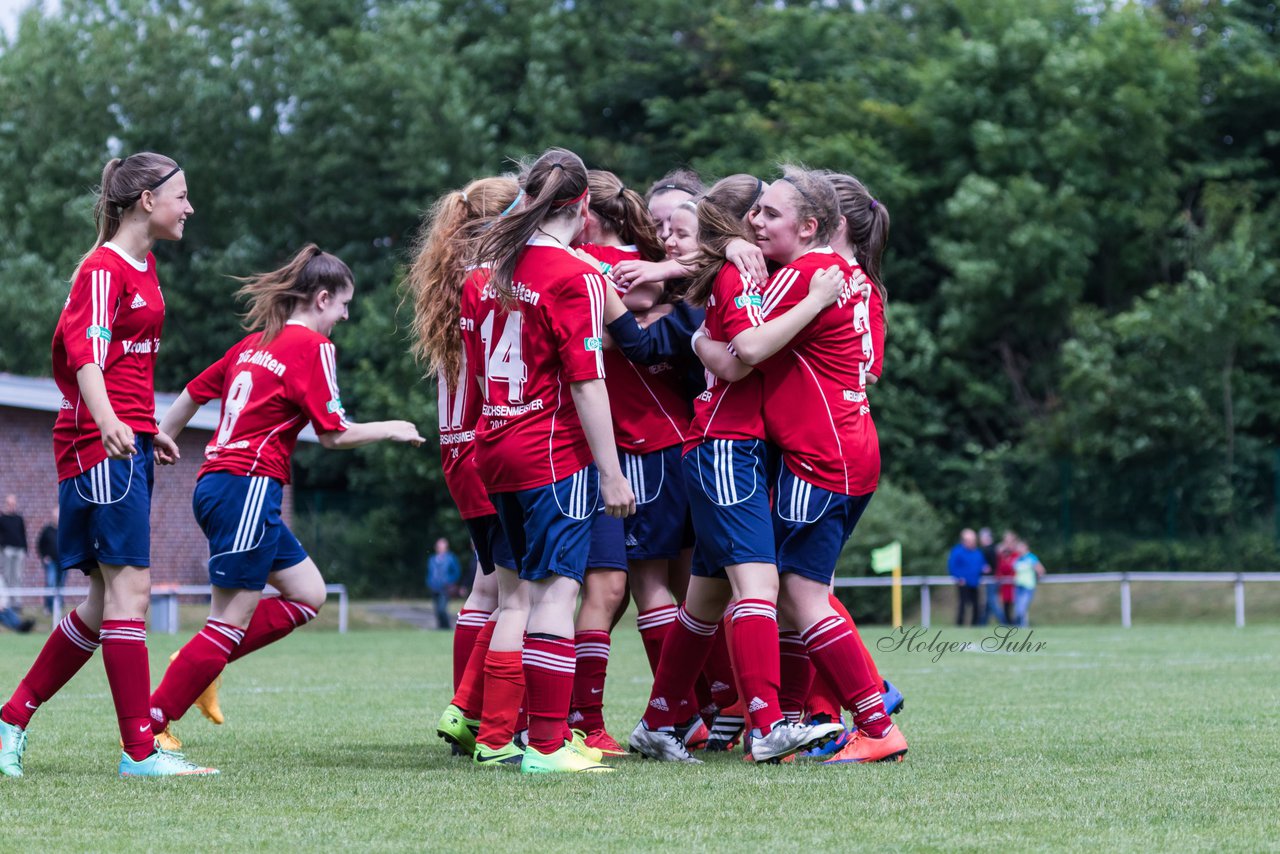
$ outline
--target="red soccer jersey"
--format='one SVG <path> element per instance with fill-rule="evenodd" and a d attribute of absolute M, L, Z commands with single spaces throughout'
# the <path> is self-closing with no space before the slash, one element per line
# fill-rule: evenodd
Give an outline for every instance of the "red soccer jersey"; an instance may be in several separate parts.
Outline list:
<path fill-rule="evenodd" d="M 649 365 L 635 365 L 616 349 L 605 350 L 604 362 L 616 443 L 622 450 L 634 454 L 647 453 L 682 444 L 689 421 L 688 407 L 680 392 L 678 375 L 673 366 L 666 362 Z M 611 265 L 623 260 L 638 260 L 640 256 L 637 248 L 584 244 L 580 248 L 600 260 Z"/>
<path fill-rule="evenodd" d="M 515 303 L 509 310 L 490 286 L 465 288 L 461 316 L 462 336 L 470 370 L 480 380 L 484 395 L 476 437 L 476 457 L 482 481 L 492 493 L 514 492 L 548 485 L 578 472 L 593 460 L 571 394 L 570 383 L 605 378 L 602 344 L 605 279 L 594 269 L 551 238 L 534 238 L 522 253 L 513 275 Z"/>
<path fill-rule="evenodd" d="M 877 436 L 864 387 L 868 363 L 862 340 L 871 331 L 869 298 L 854 298 L 850 290 L 799 333 L 786 348 L 759 366 L 764 379 L 764 417 L 767 436 L 782 450 L 784 462 L 798 478 L 833 492 L 861 496 L 876 490 L 881 464 Z M 760 314 L 765 319 L 791 309 L 807 294 L 810 280 L 815 272 L 835 264 L 848 275 L 852 268 L 842 257 L 825 247 L 811 251 L 776 272 L 765 287 Z"/>
<path fill-rule="evenodd" d="M 102 368 L 107 395 L 116 416 L 138 434 L 156 434 L 154 371 L 164 319 L 164 302 L 151 253 L 140 263 L 111 242 L 95 250 L 82 264 L 56 326 L 52 346 L 53 375 L 63 398 L 53 431 L 54 447 L 59 481 L 75 477 L 107 458 L 100 433 L 81 397 L 76 377 L 79 368 L 92 363 Z"/>
<path fill-rule="evenodd" d="M 694 400 L 694 418 L 689 431 L 690 437 L 685 447 L 686 453 L 707 439 L 761 439 L 765 437 L 763 414 L 763 383 L 760 371 L 753 371 L 741 380 L 729 383 L 706 371 L 707 389 Z M 744 330 L 759 324 L 759 310 L 763 297 L 758 289 L 744 281 L 735 265 L 727 263 L 720 268 L 707 303 L 705 325 L 710 339 L 727 343 Z"/>
<path fill-rule="evenodd" d="M 261 344 L 262 332 L 249 335 L 227 351 L 225 355 L 187 384 L 186 391 L 198 405 L 220 397 L 222 401 L 219 427 L 206 451 L 200 474 L 216 471 L 269 477 L 289 483 L 291 458 L 299 433 L 309 420 L 319 434 L 348 428 L 337 385 L 335 346 L 327 337 L 300 324 L 288 323 L 270 343 Z"/>
<path fill-rule="evenodd" d="M 476 428 L 480 417 L 482 396 L 474 381 L 464 348 L 459 375 L 453 384 L 448 381 L 443 371 L 438 372 L 438 410 L 442 466 L 446 484 L 463 520 L 477 518 L 495 513 L 475 460 L 475 446 Z M 478 302 L 479 291 L 487 277 L 487 270 L 474 272 L 464 285 L 464 290 L 474 291 Z"/>
<path fill-rule="evenodd" d="M 879 379 L 882 375 L 885 341 L 885 316 L 884 303 L 878 288 L 873 285 L 870 296 L 869 309 L 870 330 L 863 335 L 863 352 L 867 359 L 867 373 Z"/>

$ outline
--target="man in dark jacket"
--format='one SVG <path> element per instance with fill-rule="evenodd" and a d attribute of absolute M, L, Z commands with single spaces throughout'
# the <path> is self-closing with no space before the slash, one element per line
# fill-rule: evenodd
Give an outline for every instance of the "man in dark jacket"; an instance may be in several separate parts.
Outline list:
<path fill-rule="evenodd" d="M 63 572 L 59 566 L 59 559 L 57 539 L 58 533 L 59 510 L 56 505 L 52 511 L 52 520 L 44 526 L 40 533 L 38 541 L 38 552 L 44 568 L 44 582 L 46 587 L 60 589 L 62 584 Z M 48 595 L 45 599 L 46 612 L 52 613 L 53 597 Z"/>
<path fill-rule="evenodd" d="M 7 590 L 22 586 L 22 570 L 27 551 L 27 543 L 24 519 L 18 511 L 17 498 L 11 494 L 6 497 L 3 511 L 0 515 L 0 623 L 16 631 L 29 632 L 34 624 L 33 620 L 23 620 L 14 607 Z"/>

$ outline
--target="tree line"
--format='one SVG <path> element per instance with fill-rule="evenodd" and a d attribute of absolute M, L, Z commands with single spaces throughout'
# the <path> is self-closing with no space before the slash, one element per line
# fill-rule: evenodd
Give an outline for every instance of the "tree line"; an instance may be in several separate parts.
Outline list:
<path fill-rule="evenodd" d="M 345 258 L 358 277 L 352 322 L 337 331 L 344 401 L 359 420 L 412 410 L 425 429 L 434 424 L 434 384 L 409 357 L 399 283 L 423 212 L 437 195 L 480 175 L 511 170 L 511 159 L 562 144 L 639 188 L 679 164 L 713 177 L 743 170 L 769 179 L 782 159 L 857 174 L 889 208 L 894 223 L 884 267 L 889 296 L 885 379 L 872 392 L 885 463 L 885 482 L 846 557 L 848 571 L 862 572 L 866 550 L 896 537 L 907 543 L 908 571 L 941 572 L 941 554 L 960 524 L 1018 527 L 1052 568 L 1274 568 L 1279 564 L 1275 515 L 1280 417 L 1280 288 L 1274 252 L 1280 231 L 1280 69 L 1276 4 L 1259 0 L 1119 3 L 1049 0 L 649 3 L 533 0 L 63 0 L 56 12 L 27 11 L 0 53 L 0 296 L 8 321 L 0 343 L 0 370 L 47 376 L 49 341 L 75 262 L 91 243 L 92 188 L 107 157 L 146 148 L 173 155 L 186 168 L 195 211 L 182 244 L 159 249 L 168 316 L 157 386 L 175 390 L 239 337 L 232 276 L 272 267 L 309 239 Z M 374 447 L 348 455 L 303 455 L 298 474 L 301 536 L 321 541 L 335 577 L 374 590 L 415 589 L 428 539 L 443 531 L 463 540 L 433 452 Z"/>

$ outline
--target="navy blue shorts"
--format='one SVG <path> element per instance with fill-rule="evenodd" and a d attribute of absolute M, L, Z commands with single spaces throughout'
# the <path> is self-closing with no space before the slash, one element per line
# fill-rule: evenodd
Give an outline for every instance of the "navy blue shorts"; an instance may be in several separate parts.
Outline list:
<path fill-rule="evenodd" d="M 619 452 L 620 465 L 636 496 L 636 513 L 624 520 L 626 553 L 629 560 L 675 559 L 686 546 L 686 532 L 688 527 L 689 499 L 681 459 L 681 447 L 674 446 L 642 455 Z"/>
<path fill-rule="evenodd" d="M 612 517 L 606 513 L 600 503 L 592 521 L 589 551 L 587 565 L 588 569 L 603 569 L 628 571 L 628 550 L 625 544 L 626 534 L 623 519 Z"/>
<path fill-rule="evenodd" d="M 701 577 L 725 578 L 724 566 L 753 562 L 773 564 L 776 558 L 773 527 L 771 522 L 766 470 L 766 444 L 761 440 L 736 440 L 712 439 L 686 453 L 683 462 L 694 529 L 697 533 L 692 574 Z"/>
<path fill-rule="evenodd" d="M 851 496 L 831 492 L 802 480 L 784 465 L 778 475 L 774 500 L 773 527 L 777 545 L 779 573 L 794 573 L 823 584 L 830 583 L 842 548 L 868 505 L 873 493 L 860 496 Z"/>
<path fill-rule="evenodd" d="M 61 569 L 79 569 L 87 575 L 100 565 L 150 567 L 150 525 L 149 518 L 154 475 L 153 436 L 135 433 L 136 454 L 126 460 L 107 459 L 80 475 L 59 482 L 59 515 L 58 536 L 59 564 Z"/>
<path fill-rule="evenodd" d="M 473 546 L 483 575 L 492 574 L 498 566 L 513 570 L 516 565 L 508 542 L 497 515 L 493 514 L 464 520 L 469 530 Z"/>
<path fill-rule="evenodd" d="M 581 583 L 587 567 L 593 523 L 599 498 L 598 472 L 593 463 L 574 474 L 550 485 L 509 493 L 494 493 L 490 496 L 511 548 L 520 578 L 529 581 L 539 581 L 555 575 L 571 578 Z"/>
<path fill-rule="evenodd" d="M 197 521 L 209 541 L 210 555 L 208 565 L 210 584 L 221 588 L 263 590 L 269 573 L 297 565 L 307 559 L 307 554 L 281 517 L 282 484 L 270 477 L 236 475 L 225 472 L 210 472 L 199 478 L 193 494 L 193 509 Z"/>

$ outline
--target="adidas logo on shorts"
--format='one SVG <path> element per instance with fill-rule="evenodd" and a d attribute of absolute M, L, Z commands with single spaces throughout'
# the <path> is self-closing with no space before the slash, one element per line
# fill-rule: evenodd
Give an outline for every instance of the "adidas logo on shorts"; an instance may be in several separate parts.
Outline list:
<path fill-rule="evenodd" d="M 752 713 L 763 710 L 768 707 L 768 704 L 759 697 L 753 697 L 748 706 L 748 712 Z"/>
<path fill-rule="evenodd" d="M 669 707 L 664 698 L 661 696 L 650 701 L 649 705 L 657 710 L 665 712 L 669 711 Z"/>
<path fill-rule="evenodd" d="M 131 309 L 139 309 L 147 306 L 147 303 L 140 294 L 136 294 L 130 306 Z"/>

